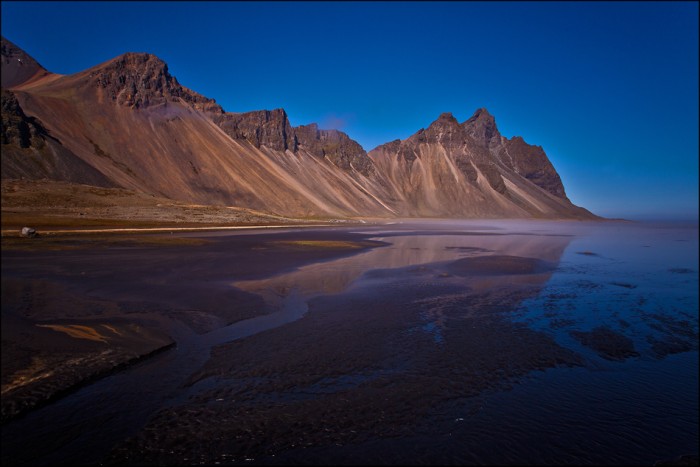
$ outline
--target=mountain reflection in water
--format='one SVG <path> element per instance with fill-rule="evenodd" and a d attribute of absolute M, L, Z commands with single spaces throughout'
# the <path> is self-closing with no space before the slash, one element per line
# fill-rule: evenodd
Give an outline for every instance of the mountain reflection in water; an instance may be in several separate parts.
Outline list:
<path fill-rule="evenodd" d="M 437 277 L 446 278 L 450 276 L 448 262 L 462 258 L 508 256 L 536 259 L 556 264 L 572 237 L 568 235 L 534 235 L 530 233 L 510 234 L 498 232 L 478 232 L 471 234 L 467 231 L 458 233 L 450 232 L 427 235 L 421 233 L 397 232 L 371 238 L 389 244 L 353 256 L 327 262 L 304 266 L 294 271 L 265 279 L 234 282 L 233 286 L 246 291 L 262 295 L 273 309 L 280 307 L 280 302 L 293 290 L 305 297 L 310 298 L 320 295 L 340 293 L 359 280 L 355 286 L 362 287 L 364 282 L 378 279 L 382 274 L 377 269 L 386 271 L 386 278 L 401 275 L 401 268 L 406 273 L 426 272 L 428 267 Z M 503 281 L 510 284 L 517 282 L 534 284 L 544 282 L 549 275 L 538 277 L 508 277 L 522 274 L 507 274 L 507 264 L 502 279 L 482 278 L 478 267 L 474 272 L 470 286 L 484 290 L 496 286 Z M 410 269 L 420 265 L 423 269 Z"/>

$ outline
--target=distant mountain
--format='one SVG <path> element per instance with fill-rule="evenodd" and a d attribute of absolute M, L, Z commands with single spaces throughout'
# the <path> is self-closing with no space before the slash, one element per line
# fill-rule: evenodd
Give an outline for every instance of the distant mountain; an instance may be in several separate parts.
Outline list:
<path fill-rule="evenodd" d="M 433 124 L 403 141 L 395 140 L 368 153 L 342 131 L 319 129 L 316 124 L 292 127 L 283 109 L 227 113 L 215 101 L 180 85 L 162 60 L 147 53 L 127 53 L 82 72 L 65 76 L 49 73 L 24 52 L 3 38 L 2 179 L 60 180 L 89 185 L 119 187 L 187 203 L 236 206 L 281 215 L 303 217 L 496 217 L 595 218 L 591 213 L 570 203 L 559 177 L 541 147 L 531 146 L 518 137 L 510 139 L 501 136 L 491 115 L 482 108 L 461 125 L 449 114 L 442 114 Z"/>

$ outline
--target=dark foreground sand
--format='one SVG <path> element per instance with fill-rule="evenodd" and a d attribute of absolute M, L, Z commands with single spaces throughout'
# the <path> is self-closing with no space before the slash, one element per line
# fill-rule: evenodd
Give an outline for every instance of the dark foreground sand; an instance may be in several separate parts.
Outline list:
<path fill-rule="evenodd" d="M 350 461 L 363 463 L 396 462 L 396 455 L 358 448 L 355 459 L 348 458 L 347 452 L 334 450 L 340 446 L 360 445 L 375 439 L 410 439 L 414 434 L 448 432 L 443 416 L 454 403 L 465 400 L 487 389 L 504 388 L 532 370 L 582 363 L 574 353 L 557 345 L 551 339 L 505 320 L 498 314 L 528 295 L 523 291 L 503 291 L 499 293 L 455 296 L 445 301 L 442 314 L 426 324 L 450 320 L 449 327 L 442 328 L 442 342 L 420 329 L 426 325 L 420 301 L 432 299 L 435 286 L 415 289 L 411 295 L 389 291 L 313 299 L 309 313 L 302 319 L 284 327 L 215 348 L 205 368 L 190 381 L 208 386 L 182 406 L 160 410 L 139 435 L 113 450 L 110 463 L 175 464 L 225 462 L 341 464 Z M 460 291 L 445 285 L 445 295 L 459 295 Z M 432 462 L 436 452 L 417 462 Z"/>
<path fill-rule="evenodd" d="M 351 235 L 332 235 L 334 242 L 327 241 L 331 234 L 320 233 L 280 234 L 241 237 L 238 241 L 224 244 L 215 238 L 205 241 L 158 236 L 92 236 L 28 239 L 3 239 L 2 272 L 2 422 L 59 397 L 88 382 L 173 345 L 174 340 L 167 334 L 173 320 L 181 322 L 198 334 L 269 311 L 257 296 L 231 289 L 230 281 L 269 275 L 310 262 L 346 255 L 376 245 Z M 299 235 L 312 243 L 306 244 L 293 243 Z"/>
<path fill-rule="evenodd" d="M 526 298 L 538 292 L 556 264 L 535 258 L 494 255 L 484 258 L 467 258 L 426 266 L 413 266 L 367 274 L 372 284 L 337 295 L 316 297 L 309 302 L 309 311 L 302 319 L 282 327 L 213 348 L 210 360 L 188 380 L 191 395 L 186 404 L 157 411 L 142 432 L 116 447 L 110 455 L 109 463 L 173 464 L 230 462 L 276 464 L 397 461 L 396 455 L 360 448 L 354 459 L 338 447 L 359 446 L 376 439 L 409 439 L 417 433 L 438 433 L 446 430 L 444 416 L 456 402 L 466 400 L 486 390 L 507 387 L 533 370 L 582 364 L 578 355 L 557 345 L 550 337 L 509 321 L 506 315 Z M 435 452 L 417 462 L 436 460 Z"/>
<path fill-rule="evenodd" d="M 534 371 L 560 367 L 573 372 L 589 362 L 578 351 L 560 346 L 551 335 L 512 318 L 520 305 L 541 292 L 570 241 L 566 236 L 528 235 L 509 237 L 472 231 L 469 241 L 444 240 L 437 231 L 397 246 L 416 233 L 382 233 L 385 242 L 370 240 L 375 234 L 349 233 L 341 228 L 237 235 L 120 237 L 65 239 L 28 244 L 4 243 L 2 262 L 2 419 L 18 418 L 3 424 L 2 463 L 17 464 L 84 462 L 118 465 L 317 464 L 465 464 L 484 463 L 477 444 L 464 449 L 450 436 L 481 413 L 484 395 L 515 386 Z M 58 436 L 32 435 L 33 425 L 19 425 L 59 404 L 32 411 L 39 404 L 140 358 L 147 358 L 133 371 L 133 380 L 102 379 L 104 383 L 136 388 L 120 398 L 116 411 L 125 412 L 127 427 L 112 424 L 115 412 L 81 413 L 83 400 L 102 395 L 89 393 L 40 420 L 43 429 L 54 422 L 45 420 L 57 414 L 75 417 Z M 572 338 L 614 364 L 638 357 L 638 351 L 618 332 L 600 325 L 589 332 L 569 332 Z M 301 307 L 303 317 L 235 340 L 211 338 L 231 323 L 248 323 L 250 318 L 274 316 L 283 306 Z M 657 354 L 684 349 L 691 344 L 660 341 L 649 342 Z M 370 268 L 360 259 L 375 253 L 383 259 Z M 166 372 L 176 376 L 161 386 L 153 382 Z M 90 438 L 84 432 L 103 429 L 106 434 Z M 675 329 L 681 325 L 667 320 L 657 325 Z M 150 394 L 154 390 L 172 393 L 166 397 Z M 507 427 L 505 416 L 494 422 Z M 294 300 L 296 287 L 303 300 Z"/>

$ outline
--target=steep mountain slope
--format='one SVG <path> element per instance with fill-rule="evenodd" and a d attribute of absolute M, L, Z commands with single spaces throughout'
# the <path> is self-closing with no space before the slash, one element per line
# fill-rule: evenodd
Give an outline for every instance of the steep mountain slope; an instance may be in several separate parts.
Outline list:
<path fill-rule="evenodd" d="M 180 85 L 161 59 L 146 53 L 128 53 L 79 73 L 63 76 L 46 72 L 40 67 L 28 74 L 19 61 L 3 64 L 3 85 L 12 91 L 3 93 L 3 179 L 16 178 L 63 180 L 90 185 L 112 186 L 187 203 L 243 207 L 285 216 L 322 217 L 392 217 L 397 216 L 462 217 L 594 217 L 589 213 L 570 204 L 560 180 L 543 151 L 516 138 L 510 140 L 499 135 L 492 117 L 482 110 L 461 126 L 448 113 L 441 116 L 435 123 L 404 141 L 388 143 L 367 154 L 359 144 L 340 131 L 319 129 L 316 124 L 292 127 L 284 110 L 227 113 L 213 100 Z M 3 38 L 3 47 L 13 58 L 24 53 Z M 37 162 L 23 156 L 30 149 Z M 21 62 L 36 63 L 27 56 Z"/>
<path fill-rule="evenodd" d="M 495 118 L 482 108 L 477 110 L 472 117 L 462 124 L 467 134 L 478 143 L 488 148 L 492 155 L 508 169 L 520 175 L 559 198 L 566 198 L 564 188 L 559 176 L 541 147 L 527 144 L 522 137 L 516 136 L 511 139 L 506 138 L 501 135 L 496 127 Z"/>
<path fill-rule="evenodd" d="M 34 118 L 30 118 L 25 115 L 18 103 L 15 95 L 12 92 L 2 89 L 2 131 L 1 135 L 2 149 L 2 156 L 0 160 L 2 178 L 36 180 L 47 179 L 72 182 L 102 187 L 115 187 L 114 183 L 101 173 L 68 150 L 57 140 L 48 134 L 47 130 Z"/>
<path fill-rule="evenodd" d="M 529 145 L 518 137 L 511 139 L 503 137 L 497 129 L 494 118 L 484 109 L 478 109 L 472 117 L 461 124 L 449 113 L 444 113 L 426 129 L 422 129 L 404 141 L 397 140 L 380 146 L 369 153 L 379 172 L 387 177 L 396 209 L 405 216 L 488 217 L 589 218 L 596 217 L 584 209 L 574 206 L 566 197 L 561 180 L 541 148 Z"/>
<path fill-rule="evenodd" d="M 239 136 L 234 139 L 213 122 L 226 114 L 215 102 L 181 86 L 168 72 L 166 64 L 149 54 L 126 54 L 80 73 L 17 86 L 12 89 L 24 112 L 46 122 L 47 132 L 62 143 L 67 149 L 120 187 L 186 202 L 240 206 L 278 214 L 301 216 L 338 216 L 383 215 L 387 210 L 370 196 L 361 192 L 347 173 L 304 150 L 287 153 L 268 147 L 269 137 L 261 147 Z M 283 124 L 289 125 L 284 114 Z"/>

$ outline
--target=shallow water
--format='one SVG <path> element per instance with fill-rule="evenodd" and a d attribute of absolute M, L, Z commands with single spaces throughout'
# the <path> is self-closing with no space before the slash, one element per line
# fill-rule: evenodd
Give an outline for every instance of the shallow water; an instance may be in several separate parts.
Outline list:
<path fill-rule="evenodd" d="M 288 462 L 322 461 L 350 463 L 455 464 L 652 464 L 659 460 L 698 453 L 698 227 L 683 225 L 595 224 L 567 224 L 537 229 L 544 233 L 569 233 L 574 235 L 561 257 L 556 271 L 537 295 L 524 300 L 515 309 L 506 311 L 512 321 L 526 323 L 530 328 L 551 335 L 561 346 L 574 350 L 584 358 L 584 367 L 556 368 L 533 372 L 506 390 L 485 391 L 479 396 L 454 400 L 435 410 L 428 433 L 400 439 L 375 439 L 353 446 L 309 449 L 286 454 Z M 588 332 L 602 326 L 629 339 L 639 356 L 621 358 L 596 352 L 570 335 L 572 331 Z"/>
<path fill-rule="evenodd" d="M 396 399 L 396 407 L 386 407 L 392 422 L 368 422 L 350 442 L 316 442 L 301 449 L 289 443 L 275 449 L 251 449 L 249 460 L 220 455 L 226 444 L 212 446 L 205 462 L 358 463 L 646 463 L 697 452 L 698 420 L 698 226 L 614 223 L 479 221 L 443 221 L 341 229 L 364 233 L 388 245 L 339 259 L 313 264 L 263 279 L 231 282 L 231 287 L 262 295 L 272 314 L 254 318 L 199 336 L 179 325 L 170 330 L 179 347 L 98 382 L 2 427 L 3 462 L 41 464 L 98 462 L 126 437 L 139 435 L 143 426 L 179 428 L 172 414 L 212 403 L 237 388 L 246 388 L 253 378 L 230 362 L 230 375 L 210 376 L 185 384 L 206 363 L 212 348 L 233 340 L 254 351 L 291 337 L 318 344 L 317 352 L 328 352 L 318 334 L 341 318 L 353 325 L 341 334 L 359 342 L 347 347 L 348 359 L 367 350 L 359 344 L 371 341 L 374 324 L 386 327 L 387 339 L 409 346 L 388 358 L 375 352 L 352 365 L 342 360 L 325 364 L 308 386 L 282 390 L 284 374 L 274 370 L 256 381 L 251 403 L 264 407 L 272 403 L 285 407 L 363 391 L 383 378 L 400 385 L 413 378 L 418 382 L 406 391 L 427 391 L 418 417 L 418 399 Z M 569 365 L 535 364 L 526 359 L 511 370 L 503 361 L 504 375 L 463 376 L 464 380 L 481 384 L 478 390 L 463 393 L 450 386 L 427 390 L 425 381 L 436 379 L 460 382 L 454 365 L 467 365 L 457 357 L 473 347 L 463 341 L 466 328 L 486 321 L 499 329 L 499 338 L 523 326 L 531 339 L 549 343 L 534 356 L 541 359 L 557 345 L 573 355 Z M 471 258 L 494 257 L 504 273 L 478 274 L 468 267 Z M 296 358 L 302 367 L 313 366 L 315 350 L 301 341 Z M 353 320 L 353 300 L 376 307 L 376 313 Z M 513 257 L 529 259 L 547 267 L 521 272 Z M 618 346 L 595 345 L 596 329 L 620 342 Z M 278 364 L 260 354 L 260 366 Z M 234 242 L 236 235 L 199 233 L 186 236 L 229 235 Z M 327 366 L 336 365 L 348 373 L 338 374 Z M 333 315 L 334 302 L 344 314 Z M 144 441 L 141 449 L 158 449 Z M 282 368 L 294 368 L 295 359 Z"/>

